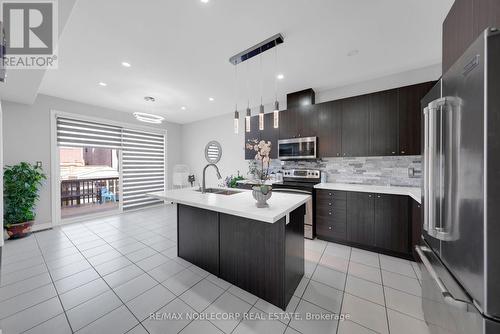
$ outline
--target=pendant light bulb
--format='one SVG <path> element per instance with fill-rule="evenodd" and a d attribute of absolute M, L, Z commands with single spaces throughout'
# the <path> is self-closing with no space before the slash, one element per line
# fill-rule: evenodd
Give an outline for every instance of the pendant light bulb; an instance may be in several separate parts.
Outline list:
<path fill-rule="evenodd" d="M 239 113 L 236 109 L 234 115 L 234 133 L 237 134 L 239 133 Z"/>
<path fill-rule="evenodd" d="M 273 119 L 273 127 L 276 128 L 274 129 L 279 128 L 279 102 L 276 100 L 274 104 Z"/>
<path fill-rule="evenodd" d="M 251 110 L 248 106 L 246 110 L 245 125 L 245 130 L 246 132 L 250 132 L 251 130 L 250 122 L 251 114 Z"/>
<path fill-rule="evenodd" d="M 264 107 L 261 103 L 260 107 L 259 116 L 259 129 L 260 131 L 264 130 Z"/>

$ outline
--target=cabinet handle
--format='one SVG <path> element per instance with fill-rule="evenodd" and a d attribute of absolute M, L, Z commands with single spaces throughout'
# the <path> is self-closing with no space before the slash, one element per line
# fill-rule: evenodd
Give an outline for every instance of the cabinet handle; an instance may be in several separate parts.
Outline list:
<path fill-rule="evenodd" d="M 419 208 L 421 208 L 421 205 L 416 206 Z"/>
<path fill-rule="evenodd" d="M 330 230 L 332 230 L 332 227 L 330 226 L 327 228 Z"/>
<path fill-rule="evenodd" d="M 405 151 L 403 150 L 402 149 L 401 154 L 405 154 Z"/>
<path fill-rule="evenodd" d="M 343 153 L 343 156 L 346 156 L 346 153 Z"/>
<path fill-rule="evenodd" d="M 380 198 L 382 196 L 378 195 L 377 198 Z"/>
<path fill-rule="evenodd" d="M 369 195 L 370 199 L 372 196 L 373 195 Z"/>
<path fill-rule="evenodd" d="M 340 156 L 340 153 L 335 154 L 338 156 Z"/>
<path fill-rule="evenodd" d="M 394 151 L 392 152 L 393 156 L 396 152 Z"/>
<path fill-rule="evenodd" d="M 329 206 L 333 205 L 331 204 L 333 203 L 329 202 Z"/>
<path fill-rule="evenodd" d="M 333 193 L 329 192 L 329 196 L 332 196 L 332 194 Z"/>
<path fill-rule="evenodd" d="M 330 210 L 329 215 L 332 215 L 332 212 Z"/>

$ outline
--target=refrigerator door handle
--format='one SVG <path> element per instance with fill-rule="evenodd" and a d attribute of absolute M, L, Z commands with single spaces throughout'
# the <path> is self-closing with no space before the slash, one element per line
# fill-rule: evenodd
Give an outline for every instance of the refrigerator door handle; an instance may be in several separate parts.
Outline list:
<path fill-rule="evenodd" d="M 424 119 L 424 179 L 423 184 L 424 196 L 424 220 L 423 229 L 428 232 L 429 230 L 429 108 L 425 107 L 423 111 Z"/>
<path fill-rule="evenodd" d="M 449 305 L 456 308 L 466 311 L 469 305 L 469 303 L 457 299 L 453 297 L 453 296 L 445 286 L 437 274 L 432 265 L 425 254 L 425 251 L 430 252 L 431 250 L 424 246 L 419 246 L 415 246 L 416 251 L 429 274 L 433 279 L 438 287 L 442 295 L 444 301 Z"/>

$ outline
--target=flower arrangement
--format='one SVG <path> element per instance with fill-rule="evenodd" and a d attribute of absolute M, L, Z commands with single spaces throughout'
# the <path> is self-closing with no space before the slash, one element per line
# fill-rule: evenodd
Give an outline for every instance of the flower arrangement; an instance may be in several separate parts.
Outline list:
<path fill-rule="evenodd" d="M 256 153 L 254 160 L 250 164 L 249 169 L 249 173 L 254 175 L 258 179 L 260 183 L 264 183 L 269 177 L 269 166 L 271 160 L 269 156 L 271 151 L 271 142 L 262 140 L 252 139 L 247 142 L 246 147 L 247 150 L 255 151 Z"/>

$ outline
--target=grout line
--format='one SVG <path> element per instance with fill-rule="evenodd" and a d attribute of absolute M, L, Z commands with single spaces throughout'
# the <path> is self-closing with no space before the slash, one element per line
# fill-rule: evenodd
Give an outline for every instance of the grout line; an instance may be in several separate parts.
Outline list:
<path fill-rule="evenodd" d="M 341 304 L 339 312 L 339 315 L 342 314 L 345 293 L 346 293 L 345 291 L 349 274 L 349 268 L 351 263 L 352 247 L 350 247 L 349 257 L 348 262 L 348 266 L 345 279 L 344 286 L 342 293 Z M 339 331 L 340 323 L 340 319 L 337 323 L 336 333 L 340 332 Z"/>
<path fill-rule="evenodd" d="M 390 334 L 391 330 L 390 330 L 388 314 L 387 307 L 387 303 L 385 293 L 385 287 L 383 279 L 382 270 L 381 268 L 380 273 L 382 285 L 382 288 L 384 300 L 384 307 L 386 315 L 386 319 L 388 332 Z M 381 264 L 380 257 L 379 255 L 379 257 L 379 263 L 382 268 Z"/>
<path fill-rule="evenodd" d="M 55 282 L 45 261 L 43 254 L 42 253 L 42 258 L 46 267 L 47 267 L 48 273 L 52 282 L 53 287 L 55 291 L 61 307 L 65 316 L 66 320 L 71 331 L 73 332 L 73 329 L 70 322 L 63 304 L 58 291 L 55 285 Z M 41 253 L 41 249 L 40 246 L 36 237 L 36 235 L 34 235 L 34 238 L 37 245 Z M 37 326 L 32 327 L 33 328 Z"/>

